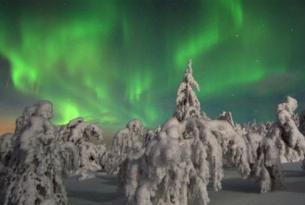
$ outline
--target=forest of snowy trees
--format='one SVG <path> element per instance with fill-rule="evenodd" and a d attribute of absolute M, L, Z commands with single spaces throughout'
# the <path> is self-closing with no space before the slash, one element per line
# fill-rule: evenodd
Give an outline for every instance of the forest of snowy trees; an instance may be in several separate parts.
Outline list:
<path fill-rule="evenodd" d="M 259 123 L 252 122 L 241 124 L 235 122 L 231 112 L 224 112 L 216 119 L 210 119 L 202 110 L 196 93 L 200 88 L 193 75 L 192 64 L 190 60 L 178 89 L 176 99 L 176 110 L 162 126 L 153 129 L 144 127 L 143 123 L 137 119 L 129 121 L 125 127 L 117 132 L 113 138 L 111 146 L 105 146 L 103 131 L 98 125 L 87 122 L 81 117 L 71 120 L 68 124 L 59 126 L 52 124 L 53 111 L 52 102 L 42 101 L 25 108 L 21 116 L 17 118 L 15 132 L 0 136 L 0 204 L 7 205 L 68 205 L 68 200 L 64 183 L 66 177 L 75 176 L 80 180 L 95 177 L 97 172 L 102 172 L 118 177 L 118 191 L 125 194 L 125 204 L 136 205 L 181 205 L 200 204 L 207 205 L 210 200 L 208 194 L 208 184 L 216 191 L 222 190 L 222 180 L 224 176 L 224 167 L 236 168 L 244 179 L 256 179 L 262 193 L 281 188 L 283 178 L 281 164 L 287 162 L 303 161 L 305 152 L 305 112 L 300 114 L 296 113 L 297 101 L 291 97 L 287 97 L 277 106 L 276 113 L 277 120 L 273 122 Z"/>

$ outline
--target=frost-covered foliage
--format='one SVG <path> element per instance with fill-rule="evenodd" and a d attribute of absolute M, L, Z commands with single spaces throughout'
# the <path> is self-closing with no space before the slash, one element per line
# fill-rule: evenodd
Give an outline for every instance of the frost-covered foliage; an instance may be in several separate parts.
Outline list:
<path fill-rule="evenodd" d="M 294 161 L 300 160 L 303 156 L 303 152 L 297 147 L 302 147 L 303 142 L 303 137 L 299 135 L 299 132 L 297 127 L 298 119 L 294 113 L 297 106 L 296 100 L 288 96 L 285 102 L 279 105 L 277 111 L 278 121 L 274 123 L 267 122 L 263 124 L 251 123 L 242 125 L 238 124 L 235 125 L 235 129 L 238 134 L 242 136 L 245 142 L 248 157 L 247 159 L 251 169 L 251 176 L 257 179 L 260 185 L 262 193 L 281 187 L 282 182 L 281 167 L 281 162 Z M 225 113 L 221 115 L 221 119 L 225 119 L 230 122 L 233 122 L 232 115 Z M 294 140 L 298 142 L 293 145 L 289 144 L 289 140 Z"/>
<path fill-rule="evenodd" d="M 110 155 L 108 155 L 108 162 L 110 165 L 107 171 L 111 174 L 118 176 L 119 186 L 119 191 L 126 183 L 126 178 L 128 166 L 129 162 L 135 158 L 136 158 L 143 154 L 144 150 L 144 139 L 146 135 L 142 122 L 136 119 L 135 119 L 128 122 L 125 128 L 118 131 L 114 137 L 112 143 L 112 147 Z"/>
<path fill-rule="evenodd" d="M 232 113 L 230 112 L 225 112 L 225 111 L 221 113 L 218 118 L 220 120 L 224 120 L 228 121 L 234 128 L 235 124 L 232 116 Z"/>
<path fill-rule="evenodd" d="M 299 129 L 301 133 L 305 136 L 305 110 L 304 110 L 300 113 L 299 118 Z M 302 167 L 305 171 L 305 158 L 303 161 Z"/>
<path fill-rule="evenodd" d="M 303 110 L 299 115 L 299 129 L 302 134 L 305 135 L 305 110 Z"/>
<path fill-rule="evenodd" d="M 5 190 L 1 188 L 4 187 L 7 182 L 7 180 L 6 176 L 9 171 L 8 167 L 10 160 L 12 156 L 13 149 L 14 143 L 14 135 L 12 134 L 5 134 L 1 136 L 0 136 L 0 202 L 5 196 Z"/>
<path fill-rule="evenodd" d="M 126 194 L 128 199 L 128 203 L 133 204 L 149 205 L 152 204 L 188 204 L 189 201 L 197 199 L 200 204 L 207 204 L 209 200 L 207 192 L 207 185 L 209 182 L 209 165 L 206 159 L 207 157 L 205 146 L 198 137 L 198 135 L 186 140 L 180 140 L 167 135 L 165 131 L 161 131 L 150 143 L 145 153 L 142 157 L 131 162 L 128 167 L 129 172 L 128 173 L 126 189 Z"/>
<path fill-rule="evenodd" d="M 258 149 L 257 160 L 254 171 L 255 171 L 255 175 L 260 184 L 261 190 L 262 193 L 270 191 L 281 187 L 282 183 L 281 166 L 281 149 L 283 145 L 280 134 L 280 130 L 275 123 L 270 129 L 267 134 L 262 140 L 262 144 Z"/>
<path fill-rule="evenodd" d="M 5 134 L 1 136 L 0 137 L 0 170 L 1 172 L 1 168 L 7 167 L 12 155 L 13 150 L 15 141 L 15 135 L 8 133 L 10 134 Z"/>
<path fill-rule="evenodd" d="M 70 143 L 74 144 L 77 149 L 80 161 L 79 166 L 75 174 L 80 176 L 79 180 L 80 179 L 84 179 L 94 177 L 96 172 L 105 168 L 107 162 L 107 158 L 108 154 L 105 146 L 103 143 L 103 137 L 102 130 L 95 124 L 91 124 L 86 122 L 81 118 L 77 118 L 70 121 L 67 125 L 60 127 L 58 134 L 58 140 L 62 143 L 70 142 Z"/>
<path fill-rule="evenodd" d="M 136 120 L 132 120 L 127 123 L 126 127 L 117 132 L 113 139 L 112 144 L 112 152 L 116 153 L 117 155 L 122 156 L 122 158 L 126 157 L 129 153 L 132 148 L 137 147 L 141 147 L 143 143 L 143 132 L 144 130 L 143 125 L 141 121 L 134 119 Z"/>
<path fill-rule="evenodd" d="M 200 119 L 196 118 L 192 118 L 187 121 L 186 127 L 184 135 L 186 139 L 190 138 L 194 138 L 194 143 L 199 143 L 198 139 L 204 146 L 206 156 L 207 164 L 205 165 L 209 167 L 204 170 L 210 170 L 209 176 L 210 176 L 214 191 L 218 191 L 222 189 L 221 182 L 223 175 L 223 153 L 221 145 L 218 141 L 215 135 L 214 136 L 205 120 Z M 196 150 L 192 150 L 194 155 L 196 155 L 198 151 Z M 192 163 L 194 163 L 196 168 L 196 161 Z M 204 163 L 203 165 L 198 166 L 204 166 Z"/>
<path fill-rule="evenodd" d="M 6 163 L 6 167 L 5 174 L 0 176 L 0 187 L 1 193 L 0 204 L 7 205 L 34 205 L 38 204 L 51 205 L 63 205 L 67 204 L 67 197 L 63 181 L 63 177 L 71 170 L 77 167 L 78 157 L 73 145 L 71 143 L 59 144 L 56 139 L 56 130 L 49 120 L 52 118 L 52 104 L 48 102 L 44 101 L 25 109 L 23 115 L 19 117 L 16 123 L 16 130 L 13 136 L 7 136 L 15 140 L 11 141 L 6 138 L 4 144 L 8 144 L 12 145 L 9 149 L 10 156 Z M 2 141 L 1 146 L 4 146 Z"/>
<path fill-rule="evenodd" d="M 280 145 L 280 141 L 273 131 L 276 131 L 268 126 L 270 125 L 262 124 L 251 123 L 243 126 L 237 125 L 236 129 L 243 133 L 244 139 L 246 142 L 248 154 L 248 159 L 251 169 L 251 176 L 255 178 L 260 185 L 260 189 L 261 193 L 267 192 L 279 187 L 281 185 L 280 162 L 280 151 L 279 147 Z"/>
<path fill-rule="evenodd" d="M 258 150 L 261 149 L 263 141 L 267 134 L 268 133 L 269 125 L 263 124 L 252 123 L 249 123 L 244 125 L 237 124 L 236 127 L 237 132 L 241 133 L 243 136 L 247 146 L 249 164 L 252 169 L 256 163 L 258 158 Z"/>
<path fill-rule="evenodd" d="M 202 120 L 202 122 L 206 128 L 207 132 L 215 137 L 222 148 L 222 152 L 226 160 L 234 166 L 237 167 L 242 177 L 246 178 L 250 174 L 250 170 L 248 158 L 248 152 L 246 142 L 243 137 L 242 133 L 236 131 L 232 125 L 226 120 Z"/>
<path fill-rule="evenodd" d="M 287 97 L 285 102 L 278 105 L 277 113 L 278 121 L 274 127 L 274 129 L 279 129 L 280 137 L 281 135 L 282 145 L 286 145 L 281 147 L 281 154 L 289 161 L 294 161 L 298 160 L 303 159 L 305 151 L 305 139 L 303 134 L 299 131 L 298 126 L 299 121 L 297 115 L 294 113 L 297 108 L 297 101 L 291 97 Z"/>
<path fill-rule="evenodd" d="M 144 141 L 143 145 L 145 149 L 151 141 L 160 133 L 161 129 L 161 127 L 156 128 L 155 130 L 149 129 L 146 130 L 144 136 Z"/>
<path fill-rule="evenodd" d="M 199 86 L 197 82 L 193 77 L 192 65 L 192 61 L 190 60 L 187 68 L 185 72 L 184 77 L 178 88 L 176 100 L 176 110 L 175 117 L 180 121 L 181 121 L 186 118 L 187 118 L 186 114 L 190 114 L 199 116 L 200 114 L 200 103 L 193 89 L 194 88 L 198 90 L 199 90 Z"/>

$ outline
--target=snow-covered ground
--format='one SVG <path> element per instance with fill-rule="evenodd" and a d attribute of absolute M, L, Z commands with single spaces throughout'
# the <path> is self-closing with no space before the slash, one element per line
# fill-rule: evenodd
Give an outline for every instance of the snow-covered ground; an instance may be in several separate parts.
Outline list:
<path fill-rule="evenodd" d="M 300 163 L 290 163 L 283 166 L 285 177 L 284 185 L 285 187 L 281 190 L 276 191 L 263 194 L 259 194 L 260 187 L 252 180 L 243 180 L 235 169 L 225 169 L 225 176 L 223 182 L 223 190 L 219 192 L 214 192 L 210 187 L 209 192 L 210 201 L 209 205 L 305 205 L 305 172 L 300 167 Z M 69 200 L 71 205 L 119 205 L 123 204 L 123 194 L 116 193 L 117 185 L 117 180 L 113 177 L 100 174 L 97 178 L 89 179 L 80 182 L 75 178 L 69 178 L 66 182 Z"/>
<path fill-rule="evenodd" d="M 72 177 L 66 180 L 66 184 L 68 195 L 70 205 L 97 205 L 123 204 L 121 203 L 123 196 L 122 192 L 121 194 L 117 193 L 117 181 L 116 177 L 109 176 L 101 174 L 94 178 L 78 181 L 76 177 Z"/>
<path fill-rule="evenodd" d="M 225 178 L 223 181 L 223 191 L 216 193 L 210 190 L 209 194 L 211 201 L 209 205 L 305 205 L 305 172 L 301 168 L 299 163 L 292 163 L 288 164 L 284 164 L 283 167 L 285 177 L 284 180 L 284 189 L 270 192 L 264 194 L 260 194 L 259 191 L 260 190 L 259 185 L 252 180 L 245 180 L 241 179 L 239 174 L 233 170 L 225 170 Z"/>

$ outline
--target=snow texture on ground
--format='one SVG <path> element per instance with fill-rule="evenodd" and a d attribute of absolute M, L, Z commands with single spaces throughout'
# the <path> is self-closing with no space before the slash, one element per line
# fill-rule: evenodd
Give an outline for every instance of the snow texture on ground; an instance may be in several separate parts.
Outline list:
<path fill-rule="evenodd" d="M 252 180 L 246 180 L 242 179 L 236 169 L 225 169 L 225 176 L 223 182 L 223 190 L 219 192 L 214 192 L 210 186 L 209 189 L 209 194 L 211 201 L 208 205 L 286 205 L 305 205 L 305 173 L 301 168 L 299 163 L 283 164 L 283 173 L 285 176 L 284 187 L 283 189 L 263 194 L 259 193 L 260 189 L 259 185 Z M 80 181 L 73 177 L 66 180 L 67 189 L 70 205 L 123 205 L 123 194 L 118 193 L 116 192 L 117 186 L 117 181 L 115 177 L 99 174 L 96 178 Z"/>

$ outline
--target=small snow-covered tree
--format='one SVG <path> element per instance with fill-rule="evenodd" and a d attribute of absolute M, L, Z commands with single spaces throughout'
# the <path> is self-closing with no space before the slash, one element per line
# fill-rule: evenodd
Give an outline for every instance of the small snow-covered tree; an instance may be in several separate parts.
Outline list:
<path fill-rule="evenodd" d="M 280 129 L 279 131 L 281 136 L 282 144 L 285 145 L 282 149 L 284 148 L 286 149 L 282 151 L 287 160 L 288 161 L 293 161 L 303 159 L 305 151 L 305 138 L 303 134 L 299 131 L 298 126 L 298 121 L 295 113 L 294 113 L 297 108 L 297 101 L 293 98 L 288 96 L 285 102 L 278 105 L 277 113 L 278 121 L 275 126 L 275 129 Z M 293 154 L 290 153 L 294 151 L 297 153 Z M 298 158 L 294 158 L 297 154 Z"/>
<path fill-rule="evenodd" d="M 112 143 L 111 153 L 108 158 L 108 162 L 112 165 L 108 169 L 109 174 L 118 175 L 119 187 L 119 191 L 123 188 L 126 183 L 126 178 L 128 166 L 129 162 L 143 154 L 144 150 L 144 136 L 146 136 L 144 128 L 142 122 L 139 120 L 135 119 L 128 122 L 125 128 L 122 129 L 117 132 L 114 137 Z"/>
<path fill-rule="evenodd" d="M 107 156 L 108 154 L 105 146 L 103 142 L 104 138 L 103 137 L 102 131 L 96 124 L 92 124 L 84 121 L 84 119 L 79 117 L 72 120 L 66 125 L 61 127 L 58 132 L 58 140 L 63 143 L 69 142 L 74 144 L 77 149 L 80 161 L 79 165 L 80 165 L 75 174 L 80 176 L 80 180 L 88 178 L 94 177 L 96 172 L 103 169 L 106 165 L 107 161 Z"/>
<path fill-rule="evenodd" d="M 112 143 L 112 152 L 115 153 L 123 158 L 126 156 L 133 147 L 142 146 L 143 141 L 142 136 L 143 138 L 143 125 L 141 121 L 136 119 L 132 120 L 127 123 L 126 127 L 118 131 L 114 137 Z"/>

